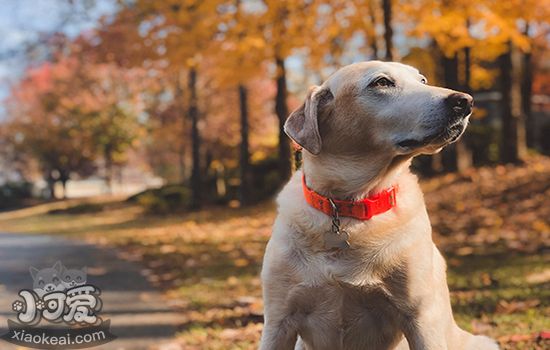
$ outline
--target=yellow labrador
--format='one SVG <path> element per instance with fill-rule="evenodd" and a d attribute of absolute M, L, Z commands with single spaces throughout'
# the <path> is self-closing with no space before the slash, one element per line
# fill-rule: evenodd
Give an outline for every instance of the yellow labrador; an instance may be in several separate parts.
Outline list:
<path fill-rule="evenodd" d="M 322 85 L 311 89 L 303 105 L 290 115 L 285 126 L 286 133 L 303 148 L 303 170 L 295 173 L 278 197 L 279 212 L 265 254 L 262 275 L 265 310 L 265 324 L 261 341 L 261 350 L 307 349 L 322 350 L 354 349 L 475 350 L 498 349 L 495 342 L 483 336 L 475 336 L 460 329 L 453 319 L 446 279 L 446 264 L 431 238 L 431 227 L 417 179 L 408 169 L 412 158 L 420 153 L 434 153 L 459 138 L 466 127 L 472 108 L 472 96 L 454 91 L 427 85 L 426 79 L 415 68 L 397 63 L 371 61 L 346 66 L 335 73 Z M 379 201 L 375 195 L 392 188 L 397 188 L 396 198 L 391 198 L 368 219 L 347 215 L 341 203 L 351 203 L 350 208 L 363 199 Z M 306 191 L 331 204 L 330 211 L 323 210 L 316 201 L 306 197 Z"/>

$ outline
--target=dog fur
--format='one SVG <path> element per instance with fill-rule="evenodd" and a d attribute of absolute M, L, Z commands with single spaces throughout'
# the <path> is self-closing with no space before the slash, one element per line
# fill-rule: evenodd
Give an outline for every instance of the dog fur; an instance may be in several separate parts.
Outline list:
<path fill-rule="evenodd" d="M 431 228 L 422 193 L 416 178 L 408 169 L 412 158 L 417 154 L 438 152 L 445 145 L 456 140 L 465 129 L 472 107 L 457 108 L 456 99 L 471 103 L 471 97 L 464 94 L 452 99 L 457 92 L 425 84 L 425 78 L 414 68 L 397 63 L 370 61 L 347 66 L 334 73 L 322 86 L 312 88 L 303 105 L 290 115 L 285 127 L 287 134 L 304 148 L 303 167 L 308 187 L 328 197 L 340 199 L 360 199 L 392 185 L 398 188 L 396 207 L 367 221 L 341 217 L 343 227 L 350 235 L 350 249 L 327 251 L 324 247 L 325 236 L 331 234 L 331 218 L 308 205 L 302 193 L 302 170 L 295 173 L 278 197 L 278 215 L 265 254 L 262 272 L 265 320 L 260 349 L 265 350 L 303 349 L 326 350 L 350 349 L 479 350 L 499 349 L 495 342 L 483 336 L 475 336 L 460 329 L 453 319 L 446 279 L 446 264 L 431 238 Z"/>

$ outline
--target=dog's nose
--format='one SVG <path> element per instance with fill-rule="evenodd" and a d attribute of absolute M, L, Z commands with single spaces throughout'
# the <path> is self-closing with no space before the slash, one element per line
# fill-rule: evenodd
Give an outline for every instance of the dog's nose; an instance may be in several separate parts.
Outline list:
<path fill-rule="evenodd" d="M 465 116 L 471 113 L 473 105 L 473 97 L 468 94 L 462 93 L 451 93 L 446 99 L 446 103 L 456 114 L 461 116 Z"/>

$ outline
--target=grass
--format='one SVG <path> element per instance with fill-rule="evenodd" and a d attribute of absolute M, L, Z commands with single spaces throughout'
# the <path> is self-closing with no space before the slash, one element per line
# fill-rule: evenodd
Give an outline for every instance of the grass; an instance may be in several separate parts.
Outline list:
<path fill-rule="evenodd" d="M 178 300 L 187 321 L 181 327 L 177 341 L 186 349 L 251 349 L 256 347 L 261 330 L 262 314 L 261 289 L 259 278 L 260 265 L 275 213 L 273 204 L 265 203 L 252 208 L 238 209 L 218 208 L 177 216 L 156 217 L 144 215 L 142 209 L 134 204 L 101 199 L 59 202 L 0 214 L 0 227 L 2 231 L 26 233 L 47 233 L 88 240 L 119 247 L 127 258 L 144 262 L 151 282 L 166 290 L 167 296 Z M 539 213 L 546 211 L 550 179 L 550 162 L 544 160 L 541 171 L 539 161 L 519 167 L 507 168 L 505 181 L 498 181 L 499 188 L 491 181 L 502 169 L 483 169 L 467 176 L 446 176 L 422 182 L 434 227 L 434 238 L 448 260 L 448 279 L 455 317 L 460 326 L 476 333 L 486 334 L 498 339 L 503 349 L 546 349 L 550 342 L 537 336 L 550 328 L 550 270 L 547 240 L 548 218 Z M 542 187 L 529 189 L 538 195 L 522 195 L 517 180 Z M 511 188 L 517 189 L 516 200 L 509 199 Z"/>

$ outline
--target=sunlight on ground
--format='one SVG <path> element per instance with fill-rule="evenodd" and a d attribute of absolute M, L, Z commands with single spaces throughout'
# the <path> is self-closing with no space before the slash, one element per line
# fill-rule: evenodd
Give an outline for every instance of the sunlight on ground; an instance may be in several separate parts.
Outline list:
<path fill-rule="evenodd" d="M 95 199 L 83 201 L 74 200 L 47 204 L 0 215 L 0 230 L 13 232 L 62 234 L 71 237 L 83 237 L 96 243 L 119 246 L 124 258 L 146 262 L 144 273 L 152 283 L 165 289 L 169 297 L 177 301 L 187 321 L 182 325 L 178 343 L 185 344 L 184 349 L 246 349 L 255 347 L 261 330 L 262 308 L 259 274 L 263 254 L 275 214 L 274 204 L 268 203 L 244 209 L 212 208 L 201 212 L 161 217 L 148 216 L 137 206 L 122 202 Z M 546 345 L 536 338 L 541 331 L 550 329 L 550 320 L 544 316 L 550 314 L 550 260 L 547 253 L 548 220 L 543 221 L 549 205 L 550 162 L 544 162 L 542 171 L 534 170 L 535 164 L 509 169 L 481 169 L 466 176 L 446 176 L 423 182 L 428 207 L 434 226 L 434 237 L 447 259 L 449 267 L 449 282 L 456 319 L 461 326 L 473 332 L 487 334 L 499 339 L 504 349 L 543 349 Z M 499 180 L 499 174 L 506 170 L 506 180 Z"/>

